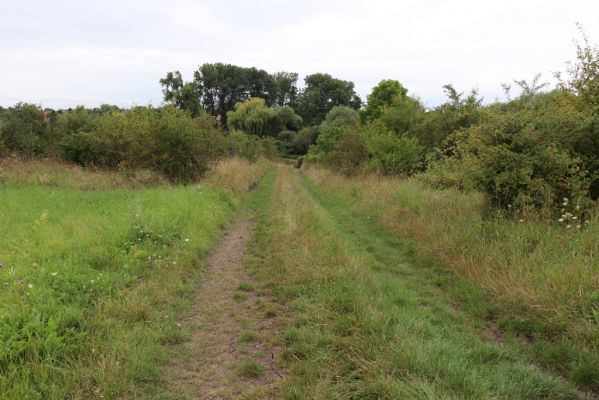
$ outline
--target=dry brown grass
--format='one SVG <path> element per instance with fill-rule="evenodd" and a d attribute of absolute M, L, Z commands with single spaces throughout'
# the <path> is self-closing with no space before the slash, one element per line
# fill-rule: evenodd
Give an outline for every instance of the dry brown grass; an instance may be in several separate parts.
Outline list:
<path fill-rule="evenodd" d="M 262 178 L 271 165 L 269 161 L 262 159 L 257 162 L 253 163 L 241 158 L 230 158 L 215 163 L 210 169 L 204 180 L 207 184 L 228 189 L 236 193 L 244 193 L 250 191 L 256 184 L 260 178 Z"/>
<path fill-rule="evenodd" d="M 96 189 L 108 189 L 121 187 L 134 188 L 141 188 L 167 184 L 166 179 L 159 174 L 148 170 L 139 170 L 127 172 L 116 171 L 96 170 L 51 159 L 34 159 L 6 158 L 0 160 L 0 183 L 30 183 L 47 186 L 76 188 L 85 190 Z"/>
<path fill-rule="evenodd" d="M 88 190 L 103 190 L 123 187 L 136 189 L 170 184 L 160 173 L 147 170 L 121 171 L 112 171 L 84 168 L 80 166 L 51 159 L 34 159 L 6 158 L 0 160 L 0 183 L 26 183 L 56 187 L 67 187 Z M 212 166 L 203 181 L 212 186 L 225 188 L 239 194 L 247 192 L 253 188 L 257 182 L 266 172 L 271 164 L 268 160 L 262 159 L 255 163 L 239 158 L 232 158 L 219 161 Z"/>

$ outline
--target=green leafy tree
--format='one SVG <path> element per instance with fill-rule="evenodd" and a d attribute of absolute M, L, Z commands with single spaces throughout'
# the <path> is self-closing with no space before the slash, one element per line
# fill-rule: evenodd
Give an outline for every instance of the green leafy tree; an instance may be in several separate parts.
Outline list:
<path fill-rule="evenodd" d="M 278 72 L 272 75 L 275 90 L 273 96 L 273 103 L 282 106 L 288 105 L 292 107 L 295 107 L 297 100 L 298 90 L 297 85 L 298 77 L 298 73 L 282 72 Z"/>
<path fill-rule="evenodd" d="M 308 154 L 309 159 L 313 161 L 322 161 L 327 154 L 333 150 L 345 134 L 357 130 L 359 123 L 359 117 L 357 111 L 349 107 L 343 106 L 335 106 L 327 114 L 324 121 L 320 125 L 318 129 L 318 135 L 315 144 L 310 147 Z"/>
<path fill-rule="evenodd" d="M 252 98 L 243 102 L 237 103 L 234 110 L 228 113 L 228 119 L 230 128 L 243 131 L 249 134 L 260 136 L 275 136 L 280 132 L 284 130 L 296 131 L 300 129 L 302 121 L 301 117 L 297 115 L 291 107 L 287 106 L 280 106 L 268 107 L 264 99 L 258 98 Z"/>
<path fill-rule="evenodd" d="M 228 64 L 217 63 L 213 64 L 203 64 L 194 74 L 194 80 L 198 86 L 202 88 L 201 101 L 204 109 L 214 116 L 219 117 L 223 125 L 227 126 L 227 113 L 233 109 L 237 103 L 242 102 L 253 97 L 262 98 L 269 107 L 272 103 L 275 87 L 274 80 L 266 71 L 253 68 L 246 68 Z"/>
<path fill-rule="evenodd" d="M 201 103 L 201 82 L 191 81 L 193 82 L 183 82 L 181 74 L 178 70 L 174 72 L 168 72 L 165 78 L 161 79 L 160 82 L 163 88 L 163 96 L 165 101 L 190 112 L 193 117 L 199 115 L 202 106 Z"/>
<path fill-rule="evenodd" d="M 160 82 L 163 87 L 164 100 L 190 112 L 194 116 L 199 115 L 199 110 L 203 109 L 215 117 L 226 127 L 227 119 L 227 113 L 233 109 L 236 103 L 241 102 L 253 97 L 263 98 L 268 106 L 283 98 L 283 102 L 291 98 L 292 94 L 280 92 L 286 90 L 293 92 L 294 85 L 292 74 L 283 74 L 279 77 L 279 81 L 275 83 L 275 78 L 263 70 L 252 67 L 248 68 L 222 63 L 207 63 L 200 66 L 194 73 L 194 79 L 190 82 L 184 82 L 178 71 L 168 73 Z"/>
<path fill-rule="evenodd" d="M 380 107 L 378 111 L 379 115 L 379 120 L 388 128 L 400 135 L 409 133 L 424 117 L 425 111 L 424 107 L 418 99 L 405 96 L 396 96 L 390 105 L 384 105 Z"/>
<path fill-rule="evenodd" d="M 277 117 L 285 129 L 292 131 L 298 131 L 301 129 L 303 120 L 302 120 L 301 116 L 297 115 L 293 109 L 289 106 L 277 106 L 279 105 L 273 107 L 273 111 L 274 111 Z"/>
<path fill-rule="evenodd" d="M 267 135 L 271 136 L 275 135 L 285 127 L 281 122 L 275 110 L 266 106 L 264 99 L 258 98 L 252 98 L 242 102 L 237 103 L 234 110 L 228 113 L 229 128 L 233 129 L 240 130 L 246 133 L 259 136 L 263 136 Z"/>
<path fill-rule="evenodd" d="M 345 106 L 358 110 L 361 105 L 361 100 L 355 91 L 353 82 L 336 79 L 329 74 L 317 73 L 305 77 L 305 87 L 299 97 L 299 112 L 304 121 L 307 125 L 316 125 L 320 124 L 331 109 L 336 106 Z"/>
<path fill-rule="evenodd" d="M 395 98 L 408 96 L 407 95 L 408 90 L 400 84 L 400 82 L 396 80 L 383 80 L 373 88 L 371 93 L 367 98 L 367 102 L 364 108 L 360 113 L 360 115 L 362 122 L 371 121 L 380 117 L 381 109 L 384 107 L 392 106 Z"/>

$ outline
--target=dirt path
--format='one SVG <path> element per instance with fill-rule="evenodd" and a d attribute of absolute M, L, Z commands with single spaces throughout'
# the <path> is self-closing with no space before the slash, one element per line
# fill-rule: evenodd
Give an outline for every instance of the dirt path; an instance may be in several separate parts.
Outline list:
<path fill-rule="evenodd" d="M 251 397 L 258 398 L 276 398 L 276 384 L 285 373 L 277 366 L 279 347 L 275 315 L 276 311 L 256 285 L 254 280 L 244 267 L 245 245 L 251 235 L 254 224 L 246 220 L 237 220 L 231 224 L 218 245 L 208 258 L 208 267 L 202 287 L 198 291 L 193 307 L 180 323 L 190 334 L 190 339 L 179 347 L 176 361 L 170 370 L 170 381 L 176 392 L 190 399 L 234 399 Z"/>

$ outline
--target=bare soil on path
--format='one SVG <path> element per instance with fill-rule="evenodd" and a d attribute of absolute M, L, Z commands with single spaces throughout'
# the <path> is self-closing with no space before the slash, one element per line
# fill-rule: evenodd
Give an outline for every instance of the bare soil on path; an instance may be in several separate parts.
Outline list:
<path fill-rule="evenodd" d="M 246 243 L 250 238 L 255 224 L 251 221 L 238 219 L 229 226 L 220 242 L 207 259 L 208 268 L 202 285 L 198 290 L 192 307 L 180 322 L 190 335 L 189 339 L 178 347 L 175 361 L 169 370 L 169 380 L 176 393 L 189 399 L 208 399 L 277 398 L 277 384 L 285 373 L 278 365 L 280 347 L 277 323 L 274 312 L 267 295 L 260 290 L 244 265 L 246 254 Z"/>

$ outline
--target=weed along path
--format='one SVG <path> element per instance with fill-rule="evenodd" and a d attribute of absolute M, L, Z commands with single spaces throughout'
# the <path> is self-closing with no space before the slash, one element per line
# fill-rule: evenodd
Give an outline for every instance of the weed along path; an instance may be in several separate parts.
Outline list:
<path fill-rule="evenodd" d="M 250 397 L 269 398 L 274 395 L 274 385 L 284 374 L 277 364 L 279 349 L 274 333 L 275 321 L 265 310 L 268 306 L 256 287 L 255 282 L 244 265 L 246 254 L 246 242 L 250 239 L 255 223 L 245 219 L 238 219 L 229 226 L 220 242 L 208 257 L 208 268 L 202 285 L 199 289 L 193 307 L 184 317 L 181 323 L 189 335 L 189 340 L 178 347 L 176 360 L 170 370 L 170 381 L 175 392 L 189 399 L 233 399 Z"/>

